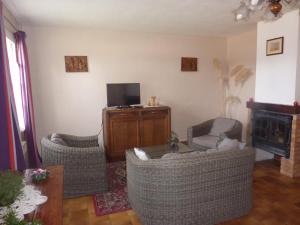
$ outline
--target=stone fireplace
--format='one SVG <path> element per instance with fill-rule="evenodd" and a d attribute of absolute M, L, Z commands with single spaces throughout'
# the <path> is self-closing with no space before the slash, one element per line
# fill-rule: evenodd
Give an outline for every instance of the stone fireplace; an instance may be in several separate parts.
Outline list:
<path fill-rule="evenodd" d="M 300 177 L 300 106 L 294 106 L 274 104 L 253 102 L 253 101 L 247 102 L 247 107 L 251 109 L 252 119 L 252 146 L 267 151 L 281 157 L 281 161 L 280 172 L 285 175 L 292 177 Z"/>
<path fill-rule="evenodd" d="M 255 101 L 251 99 L 246 106 L 251 109 L 252 122 L 249 131 L 252 135 L 252 143 L 256 148 L 264 150 L 275 155 L 281 162 L 280 173 L 293 177 L 300 176 L 300 107 L 297 102 L 300 102 L 300 17 L 299 10 L 294 10 L 285 14 L 277 20 L 271 23 L 267 23 L 263 21 L 258 22 L 257 27 L 257 42 L 255 92 L 254 97 Z M 283 54 L 270 56 L 266 55 L 266 41 L 278 37 L 284 37 Z"/>

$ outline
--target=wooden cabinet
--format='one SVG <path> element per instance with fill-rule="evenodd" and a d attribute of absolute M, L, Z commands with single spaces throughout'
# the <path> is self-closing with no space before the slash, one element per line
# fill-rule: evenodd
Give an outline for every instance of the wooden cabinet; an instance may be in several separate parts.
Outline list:
<path fill-rule="evenodd" d="M 153 110 L 155 111 L 150 111 L 142 112 L 141 120 L 140 121 L 140 146 L 144 147 L 147 146 L 156 145 L 160 145 L 165 144 L 168 139 L 169 139 L 170 133 L 169 114 L 169 110 Z"/>
<path fill-rule="evenodd" d="M 109 134 L 111 143 L 111 147 L 112 151 L 110 151 L 110 156 L 113 157 L 117 157 L 124 154 L 124 149 L 132 148 L 130 147 L 134 146 L 138 146 L 139 144 L 139 122 L 137 118 L 131 118 L 127 117 L 129 118 L 125 118 L 119 119 L 113 118 L 110 123 L 111 127 L 110 128 Z"/>
<path fill-rule="evenodd" d="M 141 147 L 166 144 L 170 136 L 171 131 L 170 118 L 170 108 L 165 106 L 160 107 L 142 108 L 116 109 L 111 109 L 107 108 L 103 109 L 104 142 L 107 158 L 112 161 L 125 159 L 125 150 L 135 147 Z"/>

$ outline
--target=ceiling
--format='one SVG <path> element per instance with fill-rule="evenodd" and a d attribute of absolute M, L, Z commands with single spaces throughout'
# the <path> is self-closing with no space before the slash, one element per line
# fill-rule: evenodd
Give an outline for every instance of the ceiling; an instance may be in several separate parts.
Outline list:
<path fill-rule="evenodd" d="M 225 36 L 245 31 L 255 26 L 255 18 L 247 22 L 236 23 L 233 19 L 232 10 L 238 7 L 240 0 L 4 0 L 4 4 L 10 9 L 17 19 L 22 25 L 36 26 L 82 27 L 115 30 L 146 32 L 151 32 L 169 34 L 212 36 Z"/>

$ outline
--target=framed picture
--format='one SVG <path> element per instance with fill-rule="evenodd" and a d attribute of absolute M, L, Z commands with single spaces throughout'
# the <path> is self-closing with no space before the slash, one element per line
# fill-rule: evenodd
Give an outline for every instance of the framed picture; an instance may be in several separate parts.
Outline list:
<path fill-rule="evenodd" d="M 189 57 L 182 57 L 181 60 L 181 71 L 197 71 L 197 58 Z"/>
<path fill-rule="evenodd" d="M 284 37 L 278 37 L 280 38 L 276 38 L 268 40 L 267 39 L 266 50 L 266 55 L 268 56 L 280 54 L 283 54 L 284 42 Z"/>
<path fill-rule="evenodd" d="M 87 56 L 65 56 L 65 66 L 66 72 L 88 72 L 88 67 Z"/>

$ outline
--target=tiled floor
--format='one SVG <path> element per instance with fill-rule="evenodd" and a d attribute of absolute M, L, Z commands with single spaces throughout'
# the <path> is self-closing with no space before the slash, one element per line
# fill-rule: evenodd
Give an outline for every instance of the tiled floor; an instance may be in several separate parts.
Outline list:
<path fill-rule="evenodd" d="M 254 175 L 254 206 L 249 215 L 244 217 L 223 223 L 221 225 L 300 225 L 300 178 L 294 179 L 279 174 L 279 167 L 274 165 L 273 161 L 269 161 L 256 164 Z M 66 200 L 64 202 L 64 225 L 142 225 L 136 215 L 132 210 L 100 217 L 95 216 L 92 196 Z"/>

